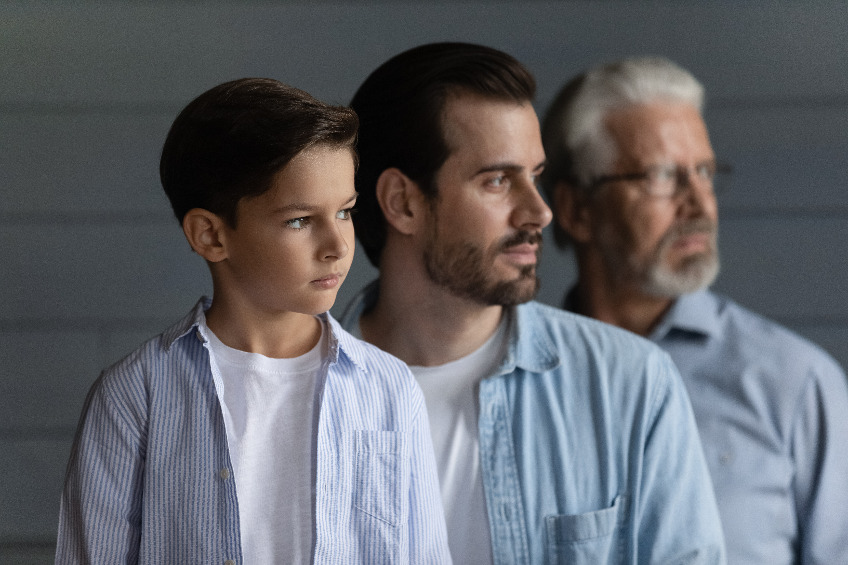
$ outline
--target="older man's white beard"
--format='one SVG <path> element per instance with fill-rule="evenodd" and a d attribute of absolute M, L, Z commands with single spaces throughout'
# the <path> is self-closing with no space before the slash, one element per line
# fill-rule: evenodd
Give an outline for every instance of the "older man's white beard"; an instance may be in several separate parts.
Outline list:
<path fill-rule="evenodd" d="M 720 264 L 717 251 L 716 225 L 708 220 L 698 220 L 690 224 L 673 229 L 663 237 L 647 265 L 639 267 L 631 264 L 637 271 L 641 271 L 641 290 L 648 295 L 664 298 L 675 298 L 708 287 L 716 278 L 720 269 Z M 710 233 L 712 242 L 708 251 L 687 257 L 677 269 L 672 269 L 664 259 L 665 254 L 679 236 L 691 233 Z"/>
<path fill-rule="evenodd" d="M 665 298 L 675 298 L 708 287 L 716 278 L 720 269 L 717 253 L 713 250 L 708 253 L 701 254 L 688 258 L 678 270 L 673 271 L 662 261 L 650 263 L 641 286 L 642 291 L 648 295 Z"/>

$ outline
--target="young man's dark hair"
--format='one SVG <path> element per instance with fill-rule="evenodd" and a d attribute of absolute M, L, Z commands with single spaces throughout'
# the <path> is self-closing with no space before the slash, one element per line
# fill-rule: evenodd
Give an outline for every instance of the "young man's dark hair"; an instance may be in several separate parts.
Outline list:
<path fill-rule="evenodd" d="M 272 179 L 290 160 L 308 147 L 319 145 L 351 149 L 356 160 L 355 147 L 358 124 L 357 116 L 350 108 L 325 104 L 303 91 L 268 78 L 244 78 L 219 85 L 198 96 L 178 115 L 169 132 L 162 151 L 160 166 L 161 182 L 179 222 L 191 208 L 203 208 L 220 216 L 232 227 L 236 226 L 236 205 L 241 198 L 260 195 L 270 188 Z"/>
<path fill-rule="evenodd" d="M 492 48 L 473 44 L 453 43 L 437 43 L 416 47 L 393 57 L 373 72 L 357 91 L 351 103 L 363 126 L 358 144 L 359 153 L 364 156 L 356 177 L 356 186 L 359 194 L 358 212 L 354 219 L 358 237 L 371 263 L 378 267 L 385 240 L 385 221 L 375 194 L 376 181 L 386 168 L 396 167 L 417 183 L 422 192 L 431 199 L 438 193 L 433 177 L 452 151 L 445 141 L 442 129 L 442 113 L 448 97 L 461 93 L 475 94 L 494 100 L 521 103 L 531 101 L 535 94 L 535 80 L 529 71 L 512 56 Z"/>

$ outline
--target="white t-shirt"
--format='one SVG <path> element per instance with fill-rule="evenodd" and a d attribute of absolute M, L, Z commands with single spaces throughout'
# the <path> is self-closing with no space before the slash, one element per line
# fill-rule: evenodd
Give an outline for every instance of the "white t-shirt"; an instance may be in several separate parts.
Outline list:
<path fill-rule="evenodd" d="M 307 563 L 312 559 L 314 488 L 317 405 L 328 346 L 327 330 L 322 322 L 322 336 L 312 350 L 297 358 L 277 359 L 233 349 L 225 345 L 204 325 L 201 329 L 208 341 L 216 389 L 222 409 L 238 498 L 241 540 L 244 562 L 251 565 L 282 563 Z"/>
<path fill-rule="evenodd" d="M 506 353 L 508 318 L 504 316 L 498 329 L 481 347 L 467 356 L 440 366 L 428 367 L 410 366 L 424 394 L 428 413 L 440 480 L 441 496 L 445 512 L 450 551 L 454 562 L 468 565 L 491 564 L 493 560 L 490 531 L 480 466 L 479 433 L 478 425 L 479 409 L 479 384 L 482 379 L 492 375 Z"/>

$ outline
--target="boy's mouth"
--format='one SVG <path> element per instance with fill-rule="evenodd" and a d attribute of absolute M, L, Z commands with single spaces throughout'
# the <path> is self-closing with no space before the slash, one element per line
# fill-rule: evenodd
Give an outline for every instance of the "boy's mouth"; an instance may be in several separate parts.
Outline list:
<path fill-rule="evenodd" d="M 334 273 L 314 280 L 309 283 L 315 286 L 322 289 L 332 289 L 338 286 L 343 276 L 341 273 Z"/>

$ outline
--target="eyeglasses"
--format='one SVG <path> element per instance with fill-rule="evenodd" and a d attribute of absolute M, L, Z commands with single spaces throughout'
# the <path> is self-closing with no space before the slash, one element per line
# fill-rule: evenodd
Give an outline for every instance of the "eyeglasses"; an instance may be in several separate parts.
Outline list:
<path fill-rule="evenodd" d="M 692 168 L 673 165 L 660 165 L 650 166 L 641 172 L 599 176 L 589 184 L 588 189 L 595 189 L 605 184 L 622 181 L 642 182 L 638 186 L 648 196 L 659 198 L 672 198 L 681 195 L 686 189 L 698 184 L 716 192 L 726 187 L 726 181 L 732 171 L 731 166 L 713 161 L 708 161 L 697 165 Z"/>

